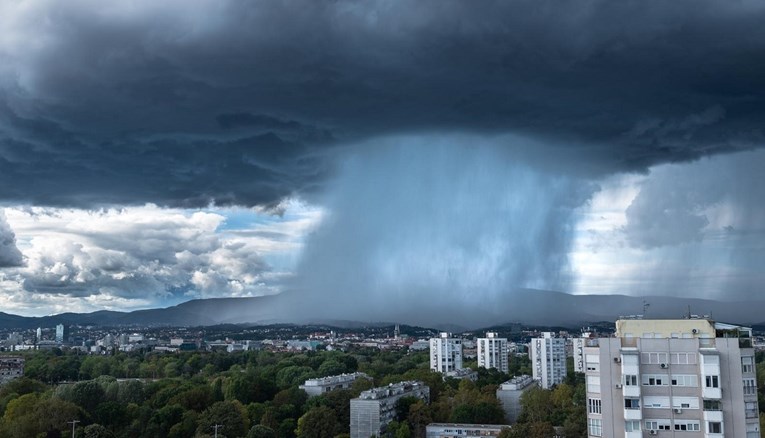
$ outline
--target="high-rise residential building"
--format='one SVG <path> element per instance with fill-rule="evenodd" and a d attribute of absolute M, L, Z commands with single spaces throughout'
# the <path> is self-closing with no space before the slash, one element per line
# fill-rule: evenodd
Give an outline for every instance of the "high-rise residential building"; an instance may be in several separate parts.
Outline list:
<path fill-rule="evenodd" d="M 616 337 L 597 339 L 597 346 L 584 347 L 587 396 L 588 436 L 637 438 L 650 435 L 716 438 L 721 437 L 760 438 L 759 415 L 754 357 L 749 328 L 715 322 L 708 319 L 691 317 L 687 319 L 667 320 L 623 319 L 616 322 Z"/>
<path fill-rule="evenodd" d="M 462 341 L 458 338 L 452 338 L 449 333 L 442 332 L 439 337 L 430 339 L 430 368 L 435 371 L 443 373 L 451 371 L 458 370 L 463 368 L 462 361 Z"/>
<path fill-rule="evenodd" d="M 479 338 L 477 341 L 477 352 L 478 366 L 485 368 L 494 368 L 505 373 L 509 372 L 508 359 L 508 342 L 506 338 L 499 338 L 496 332 L 487 332 L 485 338 Z"/>
<path fill-rule="evenodd" d="M 40 327 L 39 326 L 36 330 L 35 335 L 36 333 L 35 342 L 38 342 L 42 340 L 42 328 Z"/>
<path fill-rule="evenodd" d="M 56 332 L 55 339 L 57 343 L 63 343 L 68 341 L 69 333 L 69 327 L 63 324 L 58 324 L 56 327 Z"/>
<path fill-rule="evenodd" d="M 565 339 L 556 337 L 550 332 L 543 332 L 541 338 L 532 338 L 530 346 L 531 363 L 533 374 L 533 378 L 538 381 L 541 387 L 545 389 L 549 389 L 555 385 L 562 383 L 567 374 L 566 363 Z"/>
<path fill-rule="evenodd" d="M 584 363 L 585 365 L 584 348 L 593 343 L 594 333 L 587 331 L 583 331 L 581 337 L 576 338 L 572 338 L 572 353 L 574 361 L 574 371 L 580 373 L 585 373 Z"/>
<path fill-rule="evenodd" d="M 382 436 L 388 425 L 396 417 L 396 402 L 403 397 L 413 397 L 421 399 L 429 404 L 429 387 L 418 381 L 406 381 L 384 387 L 374 388 L 361 393 L 359 397 L 350 401 L 350 426 L 351 438 L 368 438 L 374 436 Z"/>
<path fill-rule="evenodd" d="M 528 375 L 517 376 L 506 382 L 500 385 L 496 392 L 496 395 L 502 405 L 505 412 L 505 418 L 509 424 L 515 423 L 520 415 L 522 408 L 520 399 L 523 394 L 530 389 L 536 387 L 536 381 Z"/>

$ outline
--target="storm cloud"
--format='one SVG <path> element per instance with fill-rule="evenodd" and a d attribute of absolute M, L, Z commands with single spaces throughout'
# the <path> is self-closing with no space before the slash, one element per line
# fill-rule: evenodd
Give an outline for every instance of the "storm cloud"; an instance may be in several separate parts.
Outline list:
<path fill-rule="evenodd" d="M 329 212 L 322 225 L 308 239 L 297 277 L 299 292 L 289 311 L 307 318 L 356 319 L 367 321 L 405 321 L 431 324 L 493 322 L 505 320 L 515 291 L 525 288 L 561 289 L 571 278 L 568 260 L 573 231 L 571 224 L 574 210 L 583 204 L 598 187 L 592 184 L 532 169 L 505 148 L 473 138 L 416 137 L 386 139 L 362 152 L 349 156 L 323 201 Z"/>
<path fill-rule="evenodd" d="M 641 2 L 491 2 L 480 5 L 457 1 L 389 2 L 288 2 L 182 1 L 113 3 L 109 2 L 4 2 L 0 14 L 0 199 L 19 203 L 88 206 L 118 203 L 182 206 L 277 204 L 284 196 L 317 194 L 342 160 L 336 147 L 380 136 L 435 131 L 490 135 L 509 133 L 537 138 L 540 156 L 559 152 L 572 162 L 566 170 L 599 175 L 755 147 L 762 144 L 765 30 L 765 6 L 757 2 L 672 2 L 647 6 Z"/>

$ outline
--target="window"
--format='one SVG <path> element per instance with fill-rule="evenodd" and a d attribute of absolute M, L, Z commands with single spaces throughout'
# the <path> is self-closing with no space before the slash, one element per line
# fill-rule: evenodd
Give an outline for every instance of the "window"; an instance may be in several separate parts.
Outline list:
<path fill-rule="evenodd" d="M 596 393 L 600 393 L 600 378 L 597 376 L 588 376 L 586 377 L 587 387 L 587 391 L 589 392 Z"/>
<path fill-rule="evenodd" d="M 756 383 L 755 379 L 749 378 L 745 378 L 747 379 L 743 379 L 743 383 L 744 395 L 755 395 L 757 394 L 757 390 Z"/>
<path fill-rule="evenodd" d="M 625 409 L 640 409 L 640 402 L 638 398 L 625 398 Z"/>
<path fill-rule="evenodd" d="M 588 398 L 588 412 L 591 414 L 600 414 L 602 413 L 601 406 L 601 399 Z"/>
<path fill-rule="evenodd" d="M 640 431 L 640 420 L 628 420 L 626 421 L 625 422 L 625 431 L 627 432 L 631 432 Z"/>
<path fill-rule="evenodd" d="M 668 362 L 667 357 L 667 353 L 660 352 L 654 353 L 650 352 L 641 353 L 641 363 L 646 364 L 660 364 Z"/>
<path fill-rule="evenodd" d="M 663 386 L 667 385 L 669 381 L 668 376 L 664 375 L 642 375 L 642 385 L 647 386 Z"/>
<path fill-rule="evenodd" d="M 746 402 L 745 405 L 745 414 L 746 418 L 758 418 L 758 409 L 757 402 Z"/>
<path fill-rule="evenodd" d="M 624 385 L 627 386 L 636 386 L 638 385 L 637 380 L 637 375 L 624 375 Z"/>
<path fill-rule="evenodd" d="M 719 386 L 719 377 L 715 375 L 713 376 L 706 376 L 705 379 L 705 386 L 708 388 L 718 388 Z"/>
<path fill-rule="evenodd" d="M 671 378 L 671 386 L 698 387 L 697 375 L 673 375 Z"/>
<path fill-rule="evenodd" d="M 722 423 L 720 422 L 707 422 L 707 432 L 711 434 L 721 434 L 722 432 Z"/>
<path fill-rule="evenodd" d="M 670 424 L 670 420 L 645 420 L 645 430 L 671 430 Z"/>
<path fill-rule="evenodd" d="M 721 411 L 722 409 L 720 400 L 704 400 L 703 405 L 705 411 Z"/>
<path fill-rule="evenodd" d="M 754 364 L 753 357 L 749 356 L 746 356 L 741 358 L 742 362 L 742 372 L 745 373 L 750 373 L 754 372 Z"/>
<path fill-rule="evenodd" d="M 589 435 L 594 436 L 602 436 L 602 423 L 601 419 L 594 419 L 590 418 L 589 420 L 588 418 L 588 429 Z"/>
<path fill-rule="evenodd" d="M 700 431 L 700 423 L 696 421 L 690 421 L 676 420 L 674 424 L 674 431 Z"/>
<path fill-rule="evenodd" d="M 670 353 L 670 364 L 679 364 L 683 365 L 688 364 L 696 364 L 696 353 L 688 352 L 683 352 L 679 353 Z"/>

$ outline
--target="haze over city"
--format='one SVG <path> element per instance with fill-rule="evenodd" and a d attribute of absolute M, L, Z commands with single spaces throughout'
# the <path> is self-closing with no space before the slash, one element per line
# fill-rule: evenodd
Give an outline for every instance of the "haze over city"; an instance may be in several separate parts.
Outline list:
<path fill-rule="evenodd" d="M 661 3 L 588 1 L 571 3 L 426 1 L 240 2 L 223 0 L 191 2 L 8 1 L 0 3 L 0 303 L 2 311 L 25 316 L 165 307 L 193 299 L 283 294 L 289 298 L 273 317 L 389 321 L 428 315 L 427 321 L 480 324 L 466 309 L 509 308 L 530 289 L 576 295 L 621 295 L 711 299 L 743 304 L 759 300 L 765 279 L 765 195 L 761 177 L 765 171 L 765 4 L 750 1 Z"/>

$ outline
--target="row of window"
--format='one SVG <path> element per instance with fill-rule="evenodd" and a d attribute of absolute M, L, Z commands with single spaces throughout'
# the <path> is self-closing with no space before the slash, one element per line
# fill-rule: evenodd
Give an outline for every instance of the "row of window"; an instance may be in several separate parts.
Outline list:
<path fill-rule="evenodd" d="M 680 352 L 676 353 L 656 352 L 643 352 L 641 355 L 641 364 L 660 364 L 693 365 L 697 363 L 697 353 L 693 352 Z M 742 373 L 754 373 L 754 357 L 750 356 L 743 356 L 741 359 Z M 705 362 L 710 363 L 716 362 L 717 357 L 711 357 L 705 360 Z"/>
<path fill-rule="evenodd" d="M 683 431 L 696 432 L 701 431 L 701 422 L 692 420 L 675 420 L 673 423 L 668 420 L 646 420 L 642 426 L 640 420 L 625 420 L 625 432 L 633 432 L 640 431 L 643 425 L 645 430 L 668 431 Z M 602 436 L 602 419 L 589 418 L 588 421 L 588 432 L 590 436 Z M 721 422 L 713 421 L 707 421 L 705 431 L 709 434 L 722 434 L 723 427 Z"/>

